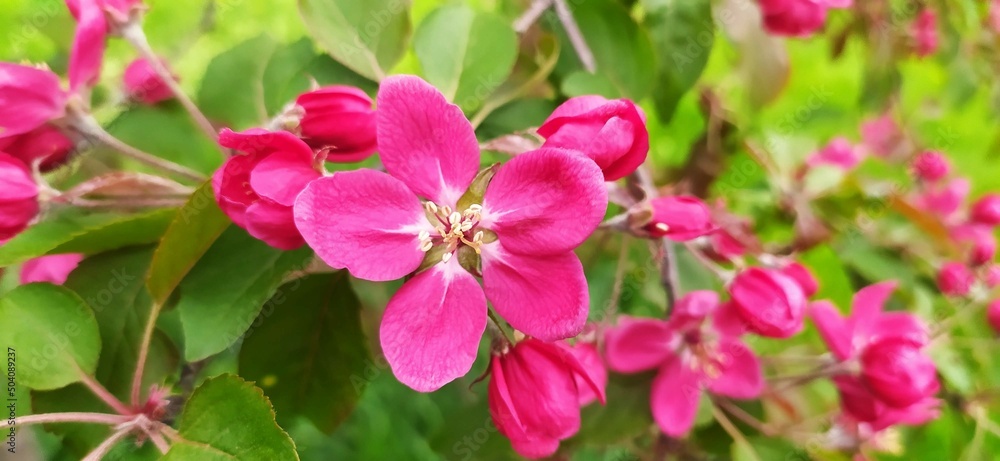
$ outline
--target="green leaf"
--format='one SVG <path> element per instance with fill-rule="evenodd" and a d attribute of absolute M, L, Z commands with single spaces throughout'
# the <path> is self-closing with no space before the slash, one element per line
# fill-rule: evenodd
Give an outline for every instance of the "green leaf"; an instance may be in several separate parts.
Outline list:
<path fill-rule="evenodd" d="M 268 399 L 258 387 L 236 376 L 227 374 L 208 380 L 195 390 L 186 404 L 177 424 L 179 433 L 184 442 L 174 445 L 162 460 L 169 461 L 202 461 L 206 460 L 245 461 L 286 461 L 299 459 L 293 441 L 275 421 L 275 414 Z"/>
<path fill-rule="evenodd" d="M 147 244 L 156 242 L 164 232 L 176 210 L 172 209 L 163 209 L 135 215 L 103 214 L 86 214 L 78 209 L 66 208 L 57 212 L 19 234 L 14 238 L 0 247 L 0 267 L 16 264 L 38 256 L 49 254 L 74 253 L 94 254 L 127 246 Z"/>
<path fill-rule="evenodd" d="M 608 98 L 616 98 L 621 96 L 621 92 L 609 78 L 603 75 L 597 74 L 592 74 L 581 70 L 571 74 L 562 82 L 561 89 L 563 93 L 570 97 L 588 95 L 599 95 Z"/>
<path fill-rule="evenodd" d="M 200 130 L 186 111 L 177 102 L 167 102 L 156 105 L 137 105 L 122 113 L 108 125 L 107 130 L 117 138 L 139 149 L 153 153 L 158 157 L 184 165 L 203 173 L 212 173 L 220 164 L 222 159 L 214 143 Z M 161 172 L 140 163 L 128 159 L 129 168 L 156 174 Z M 122 158 L 119 153 L 103 149 L 112 158 Z"/>
<path fill-rule="evenodd" d="M 13 352 L 17 358 L 17 378 L 21 385 L 40 390 L 56 389 L 80 380 L 80 371 L 92 375 L 96 369 L 101 348 L 101 340 L 97 322 L 92 311 L 80 297 L 67 288 L 41 283 L 19 286 L 0 300 L 0 317 L 5 321 L 0 333 L 0 344 L 6 346 L 8 355 Z"/>
<path fill-rule="evenodd" d="M 715 29 L 710 0 L 650 0 L 644 22 L 658 55 L 657 85 L 653 93 L 655 105 L 660 118 L 664 123 L 669 122 L 681 98 L 695 83 L 707 64 L 714 42 Z"/>
<path fill-rule="evenodd" d="M 467 112 L 477 110 L 484 100 L 505 81 L 510 74 L 517 56 L 517 36 L 507 21 L 495 15 L 477 11 L 466 5 L 455 4 L 444 6 L 435 10 L 421 22 L 414 35 L 415 52 L 427 81 L 441 90 L 448 100 L 454 102 Z"/>
<path fill-rule="evenodd" d="M 335 59 L 359 74 L 379 82 L 403 55 L 411 30 L 409 19 L 409 2 L 397 0 L 370 0 L 362 2 L 354 0 L 298 0 L 299 9 L 308 30 L 319 45 Z"/>
<path fill-rule="evenodd" d="M 228 126 L 241 127 L 258 124 L 268 119 L 261 89 L 261 81 L 270 57 L 277 45 L 271 37 L 266 34 L 261 35 L 241 43 L 215 57 L 206 69 L 197 98 L 199 106 L 208 118 Z"/>
<path fill-rule="evenodd" d="M 185 334 L 185 358 L 189 361 L 199 360 L 220 352 L 236 342 L 250 327 L 266 302 L 281 284 L 286 274 L 305 265 L 313 253 L 307 248 L 286 252 L 273 248 L 249 235 L 242 229 L 232 226 L 224 232 L 191 270 L 179 285 L 182 294 L 177 304 Z"/>
<path fill-rule="evenodd" d="M 106 253 L 85 259 L 71 274 L 64 286 L 76 291 L 92 308 L 100 329 L 102 352 L 95 377 L 111 392 L 123 399 L 128 398 L 140 344 L 153 302 L 143 282 L 143 276 L 148 270 L 153 253 L 152 248 L 125 249 Z M 157 332 L 153 337 L 144 374 L 144 389 L 153 384 L 159 384 L 169 375 L 176 371 L 178 356 L 176 348 L 164 335 Z"/>
<path fill-rule="evenodd" d="M 323 431 L 330 433 L 351 413 L 362 394 L 363 386 L 355 386 L 372 361 L 359 317 L 361 306 L 351 287 L 346 272 L 306 276 L 283 285 L 272 298 L 255 323 L 257 327 L 247 334 L 240 353 L 240 375 L 259 383 L 271 399 L 282 421 L 291 421 L 293 416 L 304 415 Z"/>
<path fill-rule="evenodd" d="M 651 93 L 656 75 L 656 59 L 649 36 L 634 20 L 624 6 L 613 0 L 589 0 L 585 2 L 574 2 L 573 14 L 589 47 L 593 53 L 596 63 L 597 74 L 608 82 L 616 91 L 615 97 L 626 97 L 638 101 Z M 583 68 L 566 34 L 560 27 L 559 32 L 562 51 L 557 68 L 557 73 L 564 78 Z"/>
<path fill-rule="evenodd" d="M 184 277 L 215 241 L 232 222 L 219 208 L 215 199 L 211 182 L 205 182 L 191 197 L 188 201 L 176 214 L 166 231 L 153 257 L 146 281 L 149 291 L 157 303 L 164 303 Z"/>
<path fill-rule="evenodd" d="M 375 91 L 377 84 L 359 75 L 326 55 L 321 55 L 317 53 L 311 40 L 304 38 L 294 43 L 278 47 L 268 62 L 264 71 L 262 84 L 265 104 L 268 114 L 274 115 L 281 111 L 285 105 L 293 101 L 300 94 L 309 90 L 313 81 L 321 85 L 340 84 L 359 87 L 370 93 Z"/>

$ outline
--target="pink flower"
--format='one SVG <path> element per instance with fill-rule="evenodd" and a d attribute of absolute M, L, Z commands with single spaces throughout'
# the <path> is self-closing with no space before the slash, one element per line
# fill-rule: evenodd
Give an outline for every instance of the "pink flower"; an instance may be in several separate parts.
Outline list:
<path fill-rule="evenodd" d="M 990 226 L 1000 225 L 1000 194 L 990 193 L 977 200 L 972 207 L 970 213 L 970 219 L 974 222 Z"/>
<path fill-rule="evenodd" d="M 1000 299 L 991 302 L 988 306 L 986 312 L 988 322 L 995 332 L 1000 333 Z"/>
<path fill-rule="evenodd" d="M 221 208 L 238 226 L 247 230 L 250 234 L 276 248 L 288 250 L 299 247 L 305 242 L 295 225 L 292 209 L 295 199 L 307 184 L 321 176 L 315 167 L 313 152 L 304 142 L 288 132 L 271 132 L 261 129 L 253 129 L 238 133 L 225 128 L 220 134 L 219 141 L 221 145 L 241 151 L 244 154 L 231 157 L 213 174 L 212 183 L 216 198 Z"/>
<path fill-rule="evenodd" d="M 139 58 L 132 61 L 126 69 L 123 78 L 125 90 L 130 98 L 148 105 L 152 105 L 174 98 L 173 92 L 166 82 L 158 75 L 149 61 L 144 58 Z M 166 66 L 166 62 L 161 60 L 162 65 Z"/>
<path fill-rule="evenodd" d="M 608 100 L 604 97 L 592 95 L 571 98 L 559 106 L 538 129 L 538 134 L 546 138 L 545 147 L 563 148 L 581 152 L 596 162 L 603 172 L 606 181 L 615 181 L 632 173 L 644 162 L 649 150 L 649 137 L 646 127 L 645 114 L 631 101 L 626 99 Z"/>
<path fill-rule="evenodd" d="M 785 338 L 793 335 L 800 331 L 803 325 L 803 318 L 806 304 L 805 295 L 802 288 L 796 280 L 777 270 L 753 267 L 740 272 L 728 287 L 733 306 L 749 330 L 764 336 L 779 338 Z"/>
<path fill-rule="evenodd" d="M 315 149 L 325 148 L 330 156 L 330 160 L 340 162 L 357 162 L 371 156 L 377 148 L 376 137 L 376 116 L 371 98 L 360 89 L 348 86 L 329 86 L 302 94 L 297 98 L 296 103 L 304 112 L 298 127 L 300 135 L 305 142 Z"/>
<path fill-rule="evenodd" d="M 5 152 L 29 165 L 39 162 L 39 169 L 43 172 L 50 171 L 64 164 L 70 154 L 75 148 L 75 144 L 58 129 L 50 125 L 46 124 L 26 133 L 7 138 L 0 137 L 0 150 Z"/>
<path fill-rule="evenodd" d="M 773 34 L 796 37 L 807 37 L 822 28 L 825 23 L 828 9 L 833 8 L 843 8 L 848 7 L 852 4 L 852 0 L 759 0 L 765 28 Z"/>
<path fill-rule="evenodd" d="M 0 242 L 4 242 L 23 231 L 39 212 L 38 193 L 38 187 L 28 166 L 19 160 L 7 154 L 0 152 L 0 184 L 4 184 L 0 189 Z"/>
<path fill-rule="evenodd" d="M 992 228 L 984 225 L 970 224 L 965 224 L 956 226 L 951 229 L 951 236 L 960 247 L 969 252 L 969 264 L 976 266 L 982 265 L 993 260 L 995 256 L 997 248 L 997 243 L 993 233 Z"/>
<path fill-rule="evenodd" d="M 309 246 L 331 267 L 347 269 L 355 277 L 375 281 L 395 280 L 417 271 L 388 302 L 380 329 L 381 347 L 397 379 L 418 391 L 432 391 L 470 371 L 487 319 L 486 299 L 516 329 L 546 342 L 578 335 L 586 321 L 589 297 L 581 263 L 573 251 L 599 226 L 607 207 L 607 190 L 599 168 L 591 160 L 548 147 L 520 155 L 498 168 L 484 191 L 485 180 L 474 181 L 480 166 L 479 147 L 473 129 L 459 107 L 448 103 L 440 92 L 416 76 L 393 76 L 383 81 L 377 99 L 377 125 L 381 158 L 388 174 L 368 169 L 337 173 L 310 183 L 295 202 L 295 222 Z M 483 277 L 482 288 L 472 273 Z"/>
<path fill-rule="evenodd" d="M 937 418 L 939 414 L 940 401 L 932 397 L 925 397 L 913 404 L 900 408 L 891 407 L 880 400 L 874 395 L 859 377 L 842 375 L 831 378 L 840 393 L 843 409 L 847 417 L 867 429 L 867 439 L 885 429 L 898 424 L 913 425 L 920 425 Z"/>
<path fill-rule="evenodd" d="M 499 432 L 509 438 L 515 451 L 528 458 L 536 459 L 552 455 L 557 450 L 561 440 L 568 438 L 577 432 L 580 426 L 581 388 L 578 383 L 585 383 L 586 392 L 596 395 L 603 405 L 605 398 L 605 387 L 594 379 L 577 359 L 562 346 L 529 338 L 515 344 L 505 351 L 492 357 L 490 366 L 491 376 L 488 387 L 490 413 Z"/>
<path fill-rule="evenodd" d="M 917 156 L 913 161 L 912 166 L 916 177 L 924 181 L 933 182 L 938 181 L 946 177 L 950 172 L 951 167 L 949 161 L 941 152 L 935 151 L 925 151 Z"/>
<path fill-rule="evenodd" d="M 879 400 L 894 408 L 905 408 L 935 394 L 939 388 L 935 364 L 923 352 L 924 343 L 907 337 L 886 337 L 875 341 L 867 346 L 861 356 L 862 376 L 867 386 Z"/>
<path fill-rule="evenodd" d="M 608 372 L 603 360 L 598 351 L 596 343 L 578 340 L 574 345 L 569 345 L 564 342 L 557 343 L 567 352 L 574 357 L 586 372 L 585 374 L 575 374 L 575 378 L 577 387 L 580 406 L 585 406 L 598 400 L 604 402 L 603 390 L 606 388 L 608 380 Z M 596 385 L 595 389 L 591 384 Z"/>
<path fill-rule="evenodd" d="M 832 140 L 822 149 L 811 155 L 807 160 L 807 164 L 811 166 L 828 165 L 834 166 L 846 171 L 854 169 L 862 160 L 862 156 L 849 140 L 843 137 L 837 137 Z"/>
<path fill-rule="evenodd" d="M 106 45 L 106 37 L 109 33 L 112 25 L 121 25 L 128 21 L 132 9 L 142 2 L 139 0 L 66 0 L 67 7 L 77 23 L 75 34 L 69 61 L 69 74 L 70 90 L 75 93 L 83 86 L 95 86 L 99 78 Z"/>
<path fill-rule="evenodd" d="M 713 259 L 728 261 L 745 255 L 747 251 L 747 247 L 724 228 L 720 228 L 709 235 L 709 241 Z"/>
<path fill-rule="evenodd" d="M 948 262 L 941 267 L 938 273 L 937 280 L 938 286 L 942 293 L 949 296 L 962 296 L 967 295 L 970 291 L 975 279 L 972 273 L 965 264 L 954 262 Z"/>
<path fill-rule="evenodd" d="M 937 215 L 944 220 L 950 219 L 960 208 L 965 201 L 970 191 L 970 185 L 969 181 L 963 178 L 956 178 L 945 184 L 935 184 L 929 185 L 917 199 L 914 204 L 919 208 L 927 212 Z"/>
<path fill-rule="evenodd" d="M 903 135 L 899 127 L 890 114 L 887 113 L 877 118 L 867 120 L 861 124 L 860 130 L 863 143 L 872 154 L 882 157 L 887 157 L 893 154 L 902 141 Z"/>
<path fill-rule="evenodd" d="M 651 201 L 653 212 L 653 221 L 646 226 L 646 231 L 656 237 L 666 237 L 676 241 L 688 241 L 710 233 L 717 229 L 712 222 L 711 213 L 707 206 L 698 198 L 689 196 L 666 196 L 656 198 Z"/>
<path fill-rule="evenodd" d="M 44 256 L 39 257 L 29 260 L 23 264 L 20 274 L 20 283 L 25 284 L 37 282 L 46 282 L 59 285 L 63 284 L 71 273 L 84 258 L 82 254 L 70 253 L 72 254 L 60 254 Z"/>
<path fill-rule="evenodd" d="M 50 71 L 28 66 L 0 62 L 0 142 L 11 139 L 16 136 L 32 132 L 52 120 L 63 117 L 67 96 L 60 85 L 59 77 Z"/>
<path fill-rule="evenodd" d="M 801 288 L 806 297 L 811 297 L 817 292 L 819 287 L 818 282 L 809 269 L 800 263 L 792 261 L 779 270 L 785 275 L 793 279 Z"/>
<path fill-rule="evenodd" d="M 937 17 L 935 11 L 926 7 L 918 15 L 912 25 L 912 33 L 914 38 L 916 54 L 922 58 L 935 53 L 939 46 L 939 37 L 937 29 Z"/>
<path fill-rule="evenodd" d="M 606 358 L 611 369 L 625 373 L 634 373 L 658 368 L 651 394 L 651 406 L 654 419 L 664 434 L 677 438 L 689 432 L 694 423 L 703 388 L 711 393 L 738 399 L 751 399 L 760 396 L 764 388 L 761 367 L 755 354 L 735 335 L 717 325 L 719 302 L 718 294 L 710 291 L 694 291 L 678 301 L 671 317 L 668 321 L 621 317 L 619 326 L 608 330 L 605 336 Z M 712 317 L 716 322 L 708 321 Z"/>

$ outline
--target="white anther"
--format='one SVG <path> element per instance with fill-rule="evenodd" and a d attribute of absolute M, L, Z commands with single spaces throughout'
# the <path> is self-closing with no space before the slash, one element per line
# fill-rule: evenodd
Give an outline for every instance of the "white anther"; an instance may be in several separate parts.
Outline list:
<path fill-rule="evenodd" d="M 424 205 L 426 210 L 432 214 L 436 214 L 438 210 L 438 208 L 435 203 L 431 202 L 425 202 Z"/>
<path fill-rule="evenodd" d="M 452 257 L 453 253 L 449 251 L 449 252 L 444 253 L 442 257 L 442 262 L 443 262 L 447 263 Z"/>
<path fill-rule="evenodd" d="M 666 224 L 661 222 L 654 225 L 654 228 L 662 232 L 665 232 L 669 231 L 670 227 Z"/>

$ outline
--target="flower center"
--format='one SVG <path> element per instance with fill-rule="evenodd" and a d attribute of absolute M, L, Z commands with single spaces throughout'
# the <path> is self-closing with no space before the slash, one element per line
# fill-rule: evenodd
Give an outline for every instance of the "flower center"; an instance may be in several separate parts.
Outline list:
<path fill-rule="evenodd" d="M 436 235 L 424 230 L 419 235 L 421 250 L 428 253 L 437 244 L 445 246 L 441 261 L 448 262 L 460 245 L 465 245 L 473 249 L 476 253 L 480 254 L 484 236 L 484 232 L 477 229 L 481 216 L 482 206 L 477 204 L 471 205 L 462 212 L 452 210 L 450 206 L 439 207 L 431 201 L 423 203 L 428 219 L 437 231 Z"/>
<path fill-rule="evenodd" d="M 688 345 L 690 356 L 689 367 L 693 370 L 699 371 L 703 374 L 711 379 L 717 378 L 721 373 L 722 367 L 726 366 L 731 359 L 724 356 L 715 344 L 702 341 Z"/>

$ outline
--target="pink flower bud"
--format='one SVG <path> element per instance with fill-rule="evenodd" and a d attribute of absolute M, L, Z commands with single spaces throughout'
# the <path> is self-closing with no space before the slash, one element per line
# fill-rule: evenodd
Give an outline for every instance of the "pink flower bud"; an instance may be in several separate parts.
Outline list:
<path fill-rule="evenodd" d="M 826 165 L 834 166 L 846 171 L 852 170 L 860 163 L 862 159 L 861 155 L 848 139 L 843 137 L 837 137 L 830 141 L 824 148 L 813 154 L 807 160 L 807 164 L 811 166 Z"/>
<path fill-rule="evenodd" d="M 0 149 L 30 166 L 39 161 L 39 169 L 43 172 L 50 171 L 64 164 L 75 147 L 73 141 L 67 137 L 58 129 L 50 125 L 43 125 L 35 130 L 9 138 L 0 138 Z"/>
<path fill-rule="evenodd" d="M 967 295 L 970 291 L 974 281 L 974 277 L 971 271 L 964 264 L 956 262 L 950 262 L 943 265 L 940 269 L 937 278 L 938 287 L 944 295 L 955 296 L 962 296 Z"/>
<path fill-rule="evenodd" d="M 827 15 L 827 7 L 823 2 L 808 0 L 759 0 L 765 28 L 772 34 L 796 37 L 806 37 L 821 29 L 825 23 Z"/>
<path fill-rule="evenodd" d="M 304 112 L 299 125 L 299 132 L 302 139 L 314 149 L 326 149 L 328 153 L 328 160 L 338 162 L 357 162 L 371 156 L 377 148 L 376 137 L 376 118 L 372 99 L 360 89 L 348 86 L 329 86 L 302 94 L 297 98 L 296 103 Z"/>
<path fill-rule="evenodd" d="M 72 254 L 60 254 L 43 256 L 29 260 L 23 264 L 20 274 L 20 283 L 25 284 L 37 282 L 46 282 L 59 285 L 63 284 L 71 273 L 84 258 L 82 254 L 70 253 Z"/>
<path fill-rule="evenodd" d="M 555 147 L 569 149 L 580 152 L 595 161 L 602 170 L 606 181 L 618 180 L 634 172 L 645 160 L 649 150 L 649 137 L 646 127 L 645 115 L 632 101 L 625 99 L 609 100 L 600 96 L 579 96 L 568 100 L 558 107 L 538 129 L 537 133 L 547 139 L 543 147 Z"/>
<path fill-rule="evenodd" d="M 986 312 L 988 322 L 991 327 L 995 332 L 1000 333 L 1000 299 L 992 301 L 987 307 Z"/>
<path fill-rule="evenodd" d="M 48 122 L 63 116 L 67 97 L 60 85 L 59 77 L 50 71 L 28 66 L 0 62 L 0 141 L 33 131 Z"/>
<path fill-rule="evenodd" d="M 247 230 L 250 234 L 276 248 L 288 250 L 304 245 L 304 240 L 295 225 L 292 208 L 296 197 L 312 181 L 322 176 L 315 168 L 313 152 L 304 142 L 288 132 L 271 132 L 261 129 L 253 129 L 238 133 L 225 129 L 220 133 L 219 144 L 243 152 L 230 158 L 213 174 L 212 183 L 216 198 L 221 208 L 238 226 Z"/>
<path fill-rule="evenodd" d="M 1000 194 L 991 193 L 984 196 L 975 202 L 971 210 L 970 215 L 971 220 L 977 223 L 992 226 L 1000 225 Z"/>
<path fill-rule="evenodd" d="M 653 199 L 651 203 L 653 210 L 653 220 L 645 228 L 650 234 L 656 237 L 666 237 L 676 241 L 687 241 L 713 232 L 716 228 L 711 221 L 711 213 L 707 206 L 700 200 L 694 197 L 686 196 L 669 196 Z"/>
<path fill-rule="evenodd" d="M 902 140 L 903 135 L 899 127 L 891 115 L 887 113 L 877 118 L 868 120 L 862 123 L 860 130 L 863 143 L 869 150 L 873 154 L 882 157 L 887 157 L 894 153 Z"/>
<path fill-rule="evenodd" d="M 937 30 L 937 17 L 935 12 L 930 9 L 924 9 L 919 13 L 912 26 L 912 33 L 914 38 L 915 50 L 916 54 L 922 58 L 935 53 L 939 46 L 939 36 Z"/>
<path fill-rule="evenodd" d="M 543 458 L 555 453 L 561 440 L 568 438 L 580 429 L 580 401 L 576 378 L 580 376 L 603 403 L 605 390 L 592 379 L 574 356 L 558 345 L 528 338 L 512 346 L 506 351 L 492 357 L 490 368 L 491 375 L 488 387 L 488 397 L 491 416 L 499 432 L 510 439 L 514 449 L 521 455 L 533 459 Z"/>
<path fill-rule="evenodd" d="M 753 267 L 738 274 L 728 288 L 734 305 L 749 330 L 764 336 L 779 338 L 792 336 L 802 329 L 806 302 L 803 290 L 794 279 L 776 270 Z"/>
<path fill-rule="evenodd" d="M 869 345 L 861 355 L 862 377 L 866 385 L 879 400 L 894 408 L 904 408 L 936 393 L 939 388 L 935 366 L 932 360 L 922 352 L 922 344 L 904 338 L 888 337 L 877 341 Z"/>
<path fill-rule="evenodd" d="M 935 151 L 925 151 L 917 156 L 913 161 L 913 169 L 916 177 L 922 180 L 930 182 L 941 180 L 949 174 L 951 168 L 947 158 L 942 153 Z"/>
<path fill-rule="evenodd" d="M 0 176 L 4 185 L 0 189 L 0 242 L 4 242 L 24 230 L 39 212 L 38 193 L 38 187 L 28 166 L 19 160 L 5 153 L 0 153 Z"/>
<path fill-rule="evenodd" d="M 791 262 L 782 268 L 781 272 L 785 275 L 793 279 L 801 288 L 806 297 L 812 297 L 818 290 L 818 282 L 809 270 L 803 265 L 797 262 Z"/>
<path fill-rule="evenodd" d="M 969 264 L 976 266 L 984 264 L 993 260 L 997 249 L 997 243 L 991 228 L 983 225 L 967 224 L 953 227 L 950 234 L 957 244 L 969 253 Z"/>
<path fill-rule="evenodd" d="M 126 94 L 132 99 L 150 105 L 156 104 L 174 97 L 173 92 L 164 80 L 158 75 L 149 61 L 143 58 L 137 58 L 126 69 L 123 78 Z M 166 66 L 166 62 L 161 60 L 162 65 Z"/>

